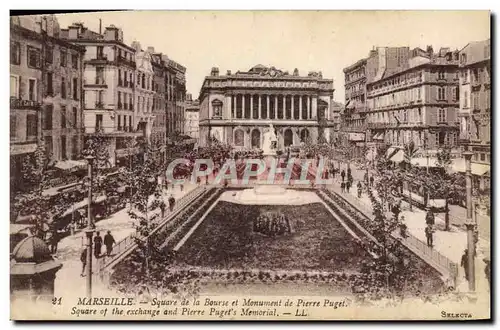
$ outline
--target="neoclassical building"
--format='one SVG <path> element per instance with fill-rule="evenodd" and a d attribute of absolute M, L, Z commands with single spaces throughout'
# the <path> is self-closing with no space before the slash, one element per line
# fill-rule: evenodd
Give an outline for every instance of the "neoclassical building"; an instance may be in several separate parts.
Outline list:
<path fill-rule="evenodd" d="M 206 76 L 200 92 L 199 137 L 200 146 L 207 146 L 212 139 L 231 144 L 237 149 L 262 148 L 262 138 L 271 123 L 274 126 L 278 140 L 278 149 L 299 144 L 309 139 L 313 142 L 330 140 L 330 131 L 334 125 L 330 109 L 333 99 L 333 79 L 323 79 L 321 72 L 311 72 L 306 76 L 300 76 L 296 68 L 292 75 L 272 67 L 269 68 L 259 64 L 247 72 L 237 72 L 233 75 L 229 70 L 225 76 L 220 76 L 218 68 L 213 68 L 210 76 Z"/>

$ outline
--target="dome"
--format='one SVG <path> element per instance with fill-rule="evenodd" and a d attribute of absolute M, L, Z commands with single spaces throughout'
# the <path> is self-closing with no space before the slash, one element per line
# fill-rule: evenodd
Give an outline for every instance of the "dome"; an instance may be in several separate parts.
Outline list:
<path fill-rule="evenodd" d="M 24 239 L 17 244 L 12 253 L 13 259 L 17 262 L 44 263 L 44 262 L 53 260 L 49 249 L 46 243 L 41 239 L 35 236 L 29 236 Z"/>

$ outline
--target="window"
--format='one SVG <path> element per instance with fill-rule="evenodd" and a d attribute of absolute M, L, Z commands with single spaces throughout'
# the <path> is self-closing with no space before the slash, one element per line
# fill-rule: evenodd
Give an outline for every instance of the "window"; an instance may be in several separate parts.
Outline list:
<path fill-rule="evenodd" d="M 464 91 L 463 107 L 464 108 L 468 108 L 468 92 L 466 91 Z"/>
<path fill-rule="evenodd" d="M 60 66 L 62 67 L 66 67 L 67 65 L 67 59 L 68 55 L 66 51 L 66 50 L 61 49 L 60 54 Z"/>
<path fill-rule="evenodd" d="M 446 121 L 446 109 L 441 108 L 439 109 L 438 110 L 438 123 L 445 123 Z"/>
<path fill-rule="evenodd" d="M 78 100 L 78 78 L 73 78 L 73 87 L 72 85 L 73 91 L 73 98 L 74 100 Z"/>
<path fill-rule="evenodd" d="M 96 130 L 102 129 L 103 123 L 103 115 L 101 114 L 96 114 L 96 121 L 95 126 Z"/>
<path fill-rule="evenodd" d="M 123 116 L 119 115 L 118 114 L 117 122 L 118 130 L 121 130 L 121 117 Z"/>
<path fill-rule="evenodd" d="M 45 62 L 51 64 L 53 63 L 53 47 L 47 45 L 45 49 Z"/>
<path fill-rule="evenodd" d="M 36 79 L 31 79 L 30 77 L 29 82 L 28 99 L 31 101 L 35 101 L 37 100 Z"/>
<path fill-rule="evenodd" d="M 454 101 L 458 101 L 459 99 L 459 89 L 458 87 L 454 87 L 453 90 L 453 99 Z"/>
<path fill-rule="evenodd" d="M 96 84 L 104 84 L 104 67 L 96 67 Z"/>
<path fill-rule="evenodd" d="M 43 129 L 46 130 L 52 130 L 53 126 L 53 106 L 52 104 L 48 104 L 45 109 L 43 119 Z"/>
<path fill-rule="evenodd" d="M 18 42 L 12 42 L 11 40 L 10 47 L 10 63 L 15 65 L 19 65 L 20 63 L 20 43 Z"/>
<path fill-rule="evenodd" d="M 73 119 L 72 117 L 73 128 L 77 128 L 78 122 L 78 111 L 76 107 L 73 107 Z"/>
<path fill-rule="evenodd" d="M 66 148 L 66 136 L 62 135 L 64 136 L 61 136 L 61 158 L 62 160 L 66 160 L 67 159 Z"/>
<path fill-rule="evenodd" d="M 78 69 L 78 55 L 76 54 L 71 54 L 71 58 L 72 68 L 74 69 Z"/>
<path fill-rule="evenodd" d="M 98 46 L 96 47 L 97 51 L 97 59 L 102 59 L 104 58 L 103 47 L 104 46 Z"/>
<path fill-rule="evenodd" d="M 46 76 L 46 80 L 47 92 L 46 90 L 47 95 L 53 95 L 53 73 L 51 72 L 47 72 Z"/>
<path fill-rule="evenodd" d="M 118 109 L 121 109 L 122 108 L 121 93 L 122 92 L 118 91 Z"/>
<path fill-rule="evenodd" d="M 407 110 L 403 110 L 403 122 L 406 123 L 408 122 L 408 112 Z"/>
<path fill-rule="evenodd" d="M 37 69 L 40 68 L 41 65 L 40 60 L 40 50 L 34 47 L 30 46 L 28 46 L 27 49 L 27 55 L 28 53 L 27 59 L 28 63 L 28 67 Z"/>
<path fill-rule="evenodd" d="M 486 159 L 485 154 L 483 153 L 480 154 L 480 159 L 481 161 L 485 161 Z"/>
<path fill-rule="evenodd" d="M 77 159 L 78 153 L 78 136 L 74 135 L 72 137 L 71 157 L 72 160 Z"/>
<path fill-rule="evenodd" d="M 26 135 L 28 139 L 36 138 L 37 136 L 37 115 L 35 114 L 28 114 L 26 117 L 27 124 L 26 127 Z"/>
<path fill-rule="evenodd" d="M 66 97 L 66 86 L 65 79 L 63 76 L 61 79 L 61 98 L 65 99 Z"/>
<path fill-rule="evenodd" d="M 487 91 L 485 93 L 485 97 L 486 105 L 485 103 L 486 109 L 490 109 L 490 93 L 491 92 Z"/>
<path fill-rule="evenodd" d="M 10 97 L 19 98 L 19 91 L 18 76 L 10 75 Z"/>
<path fill-rule="evenodd" d="M 60 112 L 61 118 L 61 128 L 66 128 L 66 106 L 62 105 L 61 106 Z"/>
<path fill-rule="evenodd" d="M 11 138 L 15 138 L 16 137 L 17 121 L 17 116 L 15 114 L 11 114 L 10 117 L 10 136 Z"/>
<path fill-rule="evenodd" d="M 122 86 L 122 78 L 121 71 L 119 68 L 118 73 L 118 86 Z"/>
<path fill-rule="evenodd" d="M 444 70 L 440 70 L 438 73 L 438 79 L 441 80 L 445 80 L 446 78 L 446 74 Z"/>
<path fill-rule="evenodd" d="M 438 100 L 445 100 L 445 87 L 438 87 Z"/>
<path fill-rule="evenodd" d="M 53 148 L 53 141 L 52 136 L 47 136 L 43 139 L 45 139 L 45 143 L 46 153 L 47 158 L 51 159 L 52 158 Z"/>

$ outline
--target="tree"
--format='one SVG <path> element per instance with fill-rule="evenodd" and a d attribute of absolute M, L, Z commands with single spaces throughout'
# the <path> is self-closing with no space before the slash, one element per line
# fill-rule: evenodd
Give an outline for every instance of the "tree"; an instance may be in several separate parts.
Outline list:
<path fill-rule="evenodd" d="M 413 180 L 415 177 L 411 171 L 412 169 L 412 165 L 411 160 L 415 157 L 418 150 L 418 148 L 413 141 L 408 142 L 410 143 L 405 144 L 403 149 L 404 155 L 404 162 L 405 168 L 406 180 L 408 184 L 409 199 L 409 203 L 410 211 L 412 210 L 412 188 L 411 184 Z"/>
<path fill-rule="evenodd" d="M 128 186 L 134 188 L 129 199 L 131 207 L 128 211 L 129 216 L 133 219 L 139 222 L 137 229 L 138 236 L 137 243 L 144 258 L 144 270 L 149 277 L 149 259 L 152 246 L 149 235 L 156 225 L 154 223 L 160 215 L 153 212 L 159 208 L 165 208 L 165 204 L 162 197 L 161 190 L 157 183 L 159 168 L 158 164 L 154 156 L 154 151 L 150 146 L 146 146 L 144 163 L 138 164 L 132 169 L 127 172 L 128 182 Z"/>

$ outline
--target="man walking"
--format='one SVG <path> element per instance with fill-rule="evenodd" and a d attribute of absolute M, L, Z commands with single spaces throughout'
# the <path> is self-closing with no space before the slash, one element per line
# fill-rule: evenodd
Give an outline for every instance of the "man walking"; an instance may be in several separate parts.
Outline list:
<path fill-rule="evenodd" d="M 174 199 L 173 195 L 170 195 L 169 199 L 168 200 L 169 204 L 169 208 L 170 212 L 172 212 L 175 205 L 175 197 Z"/>
<path fill-rule="evenodd" d="M 107 233 L 104 238 L 104 244 L 106 247 L 106 252 L 107 256 L 110 256 L 113 248 L 113 245 L 116 243 L 114 237 L 112 236 L 110 231 L 108 229 Z"/>
<path fill-rule="evenodd" d="M 461 259 L 461 265 L 463 268 L 465 273 L 465 277 L 468 282 L 469 280 L 469 271 L 468 254 L 468 249 L 465 249 Z"/>
<path fill-rule="evenodd" d="M 362 192 L 362 185 L 360 180 L 357 185 L 357 188 L 358 198 L 361 198 Z"/>
<path fill-rule="evenodd" d="M 425 233 L 427 241 L 427 246 L 431 247 L 432 249 L 433 245 L 433 235 L 434 231 L 431 225 L 428 225 L 425 229 Z"/>
<path fill-rule="evenodd" d="M 351 192 L 350 191 L 351 183 L 351 181 L 347 181 L 345 185 L 346 187 L 347 193 Z"/>
<path fill-rule="evenodd" d="M 96 236 L 94 239 L 94 254 L 96 258 L 99 258 L 101 254 L 101 250 L 103 242 L 102 238 L 99 231 L 96 232 Z"/>
<path fill-rule="evenodd" d="M 373 176 L 370 176 L 370 187 L 373 187 L 374 180 Z"/>
<path fill-rule="evenodd" d="M 345 186 L 346 184 L 343 180 L 341 183 L 341 192 L 344 193 L 345 191 Z"/>
<path fill-rule="evenodd" d="M 431 225 L 431 226 L 435 224 L 435 218 L 433 213 L 429 207 L 427 207 L 426 222 L 427 225 Z"/>
<path fill-rule="evenodd" d="M 85 271 L 87 260 L 87 249 L 85 246 L 81 254 L 80 259 L 82 263 L 82 268 L 81 275 L 79 276 L 84 277 L 85 275 Z"/>
<path fill-rule="evenodd" d="M 342 170 L 341 173 L 342 182 L 344 182 L 344 179 L 346 174 L 344 170 Z"/>

